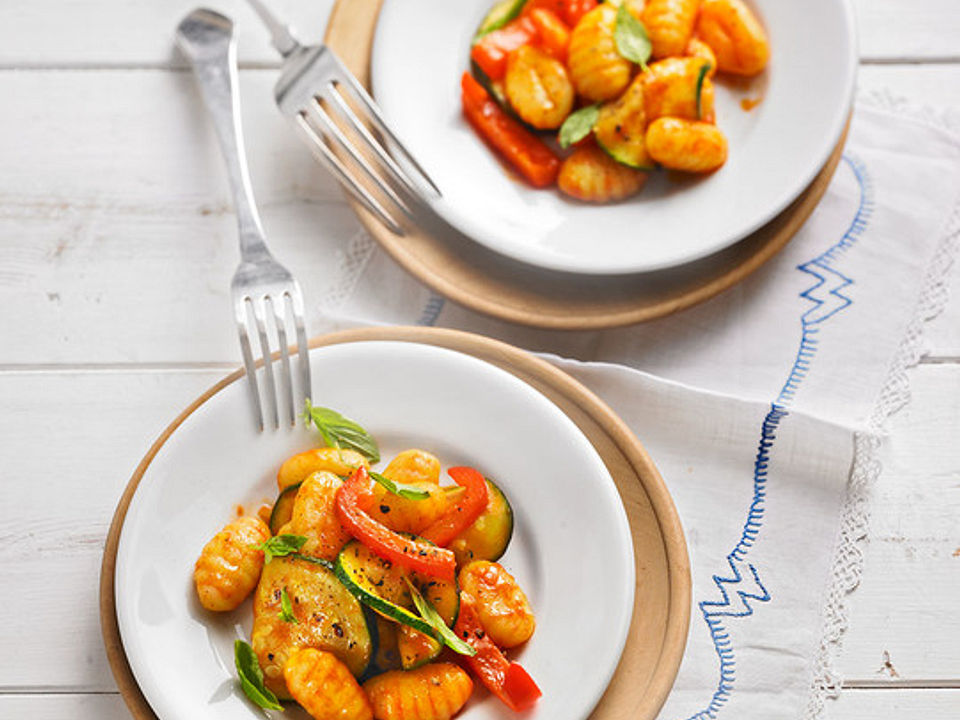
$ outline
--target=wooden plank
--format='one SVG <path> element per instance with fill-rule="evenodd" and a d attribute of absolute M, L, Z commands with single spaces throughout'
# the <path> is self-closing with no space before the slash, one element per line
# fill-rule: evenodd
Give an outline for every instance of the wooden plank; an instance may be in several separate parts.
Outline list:
<path fill-rule="evenodd" d="M 73 0 L 69 4 L 52 0 L 34 0 L 30 3 L 0 3 L 0 67 L 101 66 L 168 66 L 180 62 L 173 49 L 171 40 L 176 23 L 196 4 L 188 0 L 170 0 L 161 4 L 145 0 Z M 921 60 L 958 57 L 955 39 L 960 33 L 960 17 L 954 0 L 916 0 L 908 4 L 900 0 L 853 0 L 860 23 L 862 56 L 870 61 Z M 222 9 L 233 16 L 237 24 L 239 57 L 243 63 L 277 64 L 277 54 L 268 46 L 267 35 L 245 3 L 235 2 Z M 312 41 L 321 38 L 333 0 L 302 2 L 295 0 L 271 0 L 278 15 L 294 25 L 302 39 Z"/>
<path fill-rule="evenodd" d="M 113 692 L 108 694 L 68 694 L 46 695 L 39 694 L 23 695 L 0 695 L 0 717 L 9 718 L 29 718 L 33 720 L 62 720 L 67 717 L 73 720 L 130 720 L 130 715 L 121 697 Z"/>
<path fill-rule="evenodd" d="M 884 472 L 874 491 L 870 534 L 866 544 L 864 574 L 860 589 L 850 597 L 850 624 L 841 661 L 844 676 L 848 681 L 919 682 L 957 679 L 960 666 L 960 618 L 955 611 L 957 593 L 960 586 L 960 455 L 957 451 L 957 433 L 960 414 L 960 365 L 923 365 L 911 374 L 913 399 L 910 405 L 892 419 L 889 438 L 882 457 Z"/>
<path fill-rule="evenodd" d="M 5 587 L 17 591 L 4 593 L 5 613 L 18 621 L 5 623 L 2 647 L 17 651 L 0 653 L 0 692 L 37 689 L 115 691 L 100 638 L 98 603 L 99 566 L 103 543 L 117 500 L 144 452 L 182 408 L 225 373 L 214 371 L 150 372 L 0 373 L 0 397 L 4 398 L 0 421 L 0 473 L 0 507 L 11 509 L 0 533 L 0 572 Z"/>
<path fill-rule="evenodd" d="M 19 98 L 0 114 L 0 157 L 5 158 L 0 188 L 0 301 L 10 311 L 0 314 L 0 366 L 25 363 L 196 362 L 238 362 L 238 354 L 229 316 L 228 281 L 238 258 L 227 186 L 213 136 L 199 107 L 189 74 L 127 71 L 86 73 L 48 72 L 0 73 L 0 95 Z M 246 71 L 240 74 L 253 180 L 274 252 L 299 275 L 310 308 L 332 288 L 348 243 L 360 227 L 343 201 L 339 188 L 302 148 L 272 105 L 273 71 Z M 861 84 L 868 89 L 889 86 L 919 102 L 950 102 L 960 109 L 960 66 L 932 66 L 913 71 L 884 67 L 865 67 Z M 960 348 L 960 322 L 942 322 L 943 348 Z M 50 115 L 50 96 L 70 108 L 70 123 Z"/>
<path fill-rule="evenodd" d="M 153 66 L 166 67 L 184 64 L 173 45 L 174 32 L 179 21 L 198 4 L 193 0 L 170 0 L 160 3 L 149 0 L 76 0 L 66 3 L 55 0 L 41 0 L 32 2 L 0 4 L 0 67 L 63 67 Z M 234 18 L 238 45 L 238 56 L 240 63 L 279 66 L 280 58 L 269 44 L 269 35 L 247 3 L 238 1 L 213 7 Z M 302 42 L 317 43 L 322 37 L 333 0 L 270 0 L 268 4 L 282 20 L 293 25 Z"/>

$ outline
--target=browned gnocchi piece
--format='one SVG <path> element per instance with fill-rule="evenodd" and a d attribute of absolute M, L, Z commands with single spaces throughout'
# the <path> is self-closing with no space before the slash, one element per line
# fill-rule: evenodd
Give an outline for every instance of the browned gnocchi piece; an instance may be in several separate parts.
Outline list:
<path fill-rule="evenodd" d="M 643 84 L 646 115 L 648 123 L 663 116 L 677 117 L 692 120 L 702 119 L 711 122 L 714 117 L 714 85 L 708 78 L 704 78 L 701 92 L 699 112 L 698 116 L 697 89 L 700 73 L 705 64 L 704 59 L 697 57 L 671 57 L 651 64 L 641 76 Z"/>
<path fill-rule="evenodd" d="M 683 54 L 692 36 L 696 22 L 700 0 L 647 0 L 641 16 L 650 38 L 652 46 L 652 58 L 657 59 Z"/>
<path fill-rule="evenodd" d="M 486 561 L 475 561 L 465 566 L 459 573 L 459 581 L 461 589 L 476 599 L 478 615 L 484 630 L 499 647 L 509 648 L 522 644 L 532 636 L 536 624 L 534 615 L 527 597 L 515 579 L 498 563 Z"/>
<path fill-rule="evenodd" d="M 617 9 L 605 2 L 584 15 L 572 31 L 568 52 L 568 65 L 573 83 L 578 94 L 590 102 L 606 101 L 617 97 L 630 83 L 633 64 L 619 54 L 614 37 Z"/>
<path fill-rule="evenodd" d="M 256 547 L 271 537 L 269 528 L 259 517 L 245 516 L 236 519 L 229 523 L 206 544 L 195 564 L 194 577 L 196 589 L 201 605 L 209 610 L 222 612 L 236 609 L 257 585 L 264 562 L 263 552 Z"/>
<path fill-rule="evenodd" d="M 465 704 L 473 691 L 473 682 L 464 670 L 451 663 L 434 663 L 407 671 L 391 671 L 367 680 L 363 686 L 372 707 L 374 717 L 378 720 L 450 720 Z"/>
<path fill-rule="evenodd" d="M 414 448 L 402 451 L 392 460 L 383 471 L 384 475 L 397 482 L 406 483 L 424 481 L 439 484 L 441 468 L 441 463 L 436 456 L 423 450 Z"/>
<path fill-rule="evenodd" d="M 562 164 L 558 178 L 558 187 L 565 194 L 580 201 L 596 203 L 606 203 L 622 200 L 639 192 L 645 184 L 648 173 L 618 163 L 602 150 L 594 145 L 588 145 L 576 149 Z"/>
<path fill-rule="evenodd" d="M 676 170 L 697 173 L 706 173 L 717 169 L 723 165 L 727 159 L 728 147 L 726 138 L 718 128 L 712 124 L 675 118 L 659 118 L 648 127 L 646 138 L 646 147 L 652 158 L 665 167 Z"/>
<path fill-rule="evenodd" d="M 291 695 L 315 720 L 371 720 L 373 713 L 367 697 L 347 667 L 332 653 L 312 648 L 301 648 L 291 653 L 283 668 L 284 679 Z"/>
<path fill-rule="evenodd" d="M 765 31 L 756 16 L 742 0 L 703 0 L 697 26 L 697 32 L 700 38 L 710 46 L 716 56 L 718 69 L 723 72 L 747 76 L 755 75 L 763 71 L 769 59 L 770 47 Z"/>
<path fill-rule="evenodd" d="M 341 476 L 349 475 L 360 465 L 369 466 L 366 458 L 352 449 L 329 448 L 315 448 L 290 457 L 280 467 L 277 478 L 280 491 L 305 480 L 310 475 L 316 472 L 325 471 Z"/>
<path fill-rule="evenodd" d="M 290 521 L 281 527 L 278 534 L 290 534 L 304 536 L 308 539 L 301 549 L 302 554 L 327 560 L 334 560 L 342 547 L 350 540 L 350 536 L 340 523 L 335 513 L 335 504 L 336 494 L 343 481 L 331 472 L 322 471 L 313 473 L 305 479 L 296 494 Z"/>
<path fill-rule="evenodd" d="M 510 54 L 505 80 L 505 91 L 511 106 L 525 123 L 539 129 L 556 129 L 562 124 L 573 108 L 575 92 L 566 68 L 563 63 L 533 46 L 525 45 Z"/>

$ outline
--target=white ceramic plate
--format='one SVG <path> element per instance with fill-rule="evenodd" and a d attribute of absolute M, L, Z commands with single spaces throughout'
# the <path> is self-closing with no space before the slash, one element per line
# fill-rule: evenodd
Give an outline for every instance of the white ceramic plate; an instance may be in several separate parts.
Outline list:
<path fill-rule="evenodd" d="M 445 195 L 435 208 L 448 223 L 492 250 L 536 266 L 575 273 L 604 274 L 644 272 L 680 265 L 732 245 L 773 218 L 802 192 L 826 162 L 840 137 L 852 103 L 858 54 L 850 0 L 753 0 L 752 4 L 767 28 L 772 48 L 771 63 L 761 76 L 741 86 L 718 80 L 716 98 L 718 125 L 728 137 L 731 152 L 727 164 L 713 175 L 688 182 L 673 182 L 658 172 L 640 195 L 617 205 L 595 207 L 569 201 L 556 190 L 537 191 L 512 178 L 460 115 L 460 75 L 467 69 L 471 36 L 494 0 L 387 0 L 382 8 L 375 39 L 372 66 L 373 92 L 390 122 Z M 762 96 L 762 102 L 749 113 L 740 108 L 740 100 Z"/>
<path fill-rule="evenodd" d="M 633 547 L 626 516 L 612 480 L 595 449 L 570 420 L 544 396 L 505 371 L 469 356 L 432 346 L 394 342 L 364 342 L 330 346 L 311 352 L 314 385 L 325 404 L 360 422 L 378 439 L 385 460 L 406 447 L 430 448 L 446 466 L 472 464 L 499 482 L 515 510 L 515 532 L 503 562 L 526 590 L 537 615 L 537 632 L 518 657 L 545 693 L 530 718 L 582 720 L 598 701 L 617 665 L 631 617 L 634 583 Z M 115 580 L 117 615 L 125 652 L 143 693 L 161 720 L 231 719 L 263 717 L 236 686 L 232 643 L 237 636 L 249 639 L 252 620 L 251 601 L 224 617 L 202 610 L 192 585 L 193 564 L 203 545 L 232 517 L 236 503 L 253 510 L 263 499 L 276 496 L 276 469 L 287 456 L 316 445 L 314 432 L 301 428 L 259 435 L 251 427 L 246 389 L 241 381 L 225 388 L 190 415 L 166 442 L 145 473 L 128 510 L 119 543 Z M 467 720 L 514 717 L 501 703 L 479 689 L 462 717 Z M 570 682 L 570 670 L 576 666 L 577 682 Z M 290 710 L 283 717 L 307 717 Z"/>

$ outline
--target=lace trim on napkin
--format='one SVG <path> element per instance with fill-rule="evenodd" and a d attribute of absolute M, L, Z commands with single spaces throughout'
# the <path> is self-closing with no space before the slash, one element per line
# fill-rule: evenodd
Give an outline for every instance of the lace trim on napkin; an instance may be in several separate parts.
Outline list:
<path fill-rule="evenodd" d="M 848 483 L 832 570 L 831 582 L 825 598 L 821 641 L 815 664 L 809 700 L 804 716 L 805 720 L 818 720 L 823 717 L 826 699 L 838 697 L 843 680 L 836 663 L 842 647 L 842 637 L 848 626 L 847 597 L 860 583 L 863 563 L 862 542 L 867 535 L 869 490 L 880 475 L 879 449 L 890 417 L 910 401 L 910 390 L 907 370 L 917 364 L 924 353 L 923 340 L 925 324 L 942 312 L 948 298 L 947 282 L 955 253 L 960 244 L 960 200 L 947 223 L 943 237 L 928 267 L 915 312 L 897 352 L 864 431 L 854 435 L 854 463 Z M 951 133 L 960 132 L 960 115 L 954 111 L 918 107 L 884 90 L 860 94 L 859 102 L 883 110 L 891 111 Z"/>

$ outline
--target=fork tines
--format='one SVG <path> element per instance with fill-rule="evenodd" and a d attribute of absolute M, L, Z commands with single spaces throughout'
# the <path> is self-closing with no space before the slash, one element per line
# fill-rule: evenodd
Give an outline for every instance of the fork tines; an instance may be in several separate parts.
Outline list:
<path fill-rule="evenodd" d="M 397 234 L 405 234 L 397 218 L 397 211 L 412 218 L 410 199 L 435 199 L 441 196 L 439 189 L 386 123 L 376 103 L 327 47 L 311 48 L 313 57 L 293 82 L 277 92 L 278 104 L 296 123 L 315 155 L 354 197 Z"/>
<path fill-rule="evenodd" d="M 239 287 L 234 288 L 235 319 L 237 324 L 249 392 L 258 429 L 262 431 L 268 419 L 276 430 L 280 425 L 280 413 L 276 379 L 273 366 L 278 357 L 280 362 L 279 377 L 288 423 L 295 425 L 299 408 L 303 407 L 305 399 L 311 397 L 309 354 L 305 330 L 302 292 L 294 279 L 291 285 L 268 292 L 249 292 Z M 288 340 L 288 318 L 292 318 L 297 342 L 299 390 L 295 397 L 292 365 Z M 255 361 L 250 334 L 255 334 L 258 339 L 260 360 Z M 271 338 L 276 335 L 278 351 L 272 350 Z M 266 418 L 260 392 L 261 386 L 266 403 Z M 257 366 L 262 366 L 262 376 L 258 375 Z"/>

